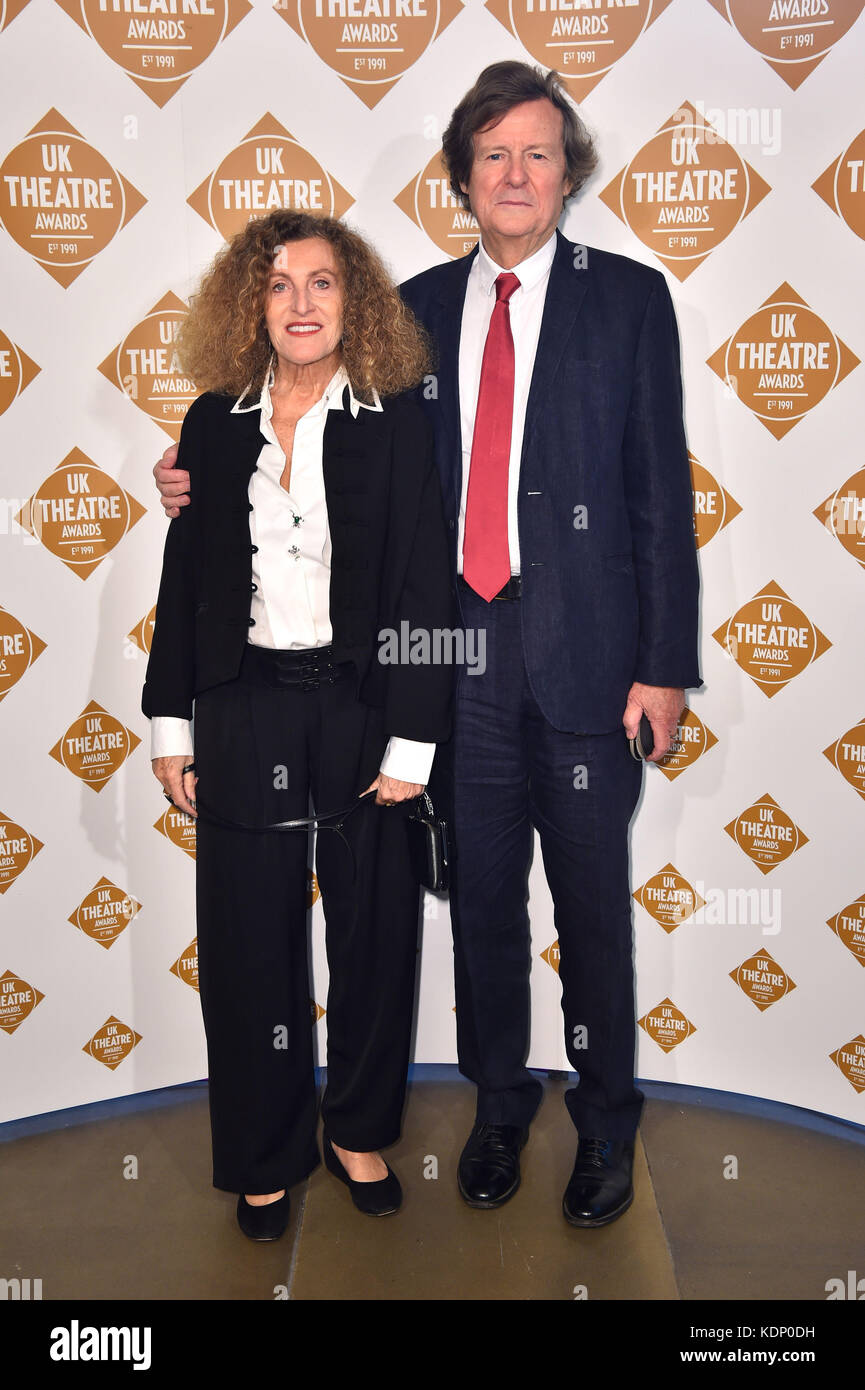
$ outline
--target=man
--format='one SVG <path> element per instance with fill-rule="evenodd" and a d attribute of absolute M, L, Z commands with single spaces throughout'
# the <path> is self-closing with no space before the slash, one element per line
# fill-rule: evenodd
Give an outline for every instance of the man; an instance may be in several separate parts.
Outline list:
<path fill-rule="evenodd" d="M 595 166 L 593 144 L 553 74 L 511 60 L 487 67 L 454 112 L 442 145 L 453 192 L 477 217 L 482 243 L 469 257 L 427 270 L 401 287 L 404 297 L 431 335 L 440 357 L 436 378 L 421 394 L 433 426 L 463 625 L 485 631 L 486 670 L 458 672 L 450 789 L 456 853 L 452 898 L 459 1066 L 478 1088 L 476 1123 L 459 1160 L 460 1194 L 473 1207 L 496 1208 L 511 1198 L 520 1184 L 520 1153 L 543 1091 L 525 1066 L 530 1034 L 528 876 L 533 826 L 538 830 L 558 931 L 566 1051 L 580 1081 L 565 1097 L 579 1139 L 573 1172 L 563 1198 L 563 1215 L 574 1226 L 600 1226 L 619 1217 L 632 1202 L 632 1153 L 643 1099 L 633 1078 L 635 1027 L 627 829 L 639 794 L 642 770 L 626 745 L 646 714 L 654 735 L 653 762 L 667 752 L 684 704 L 684 687 L 700 685 L 696 652 L 698 582 L 675 318 L 663 275 L 632 260 L 570 243 L 556 231 L 562 208 Z M 185 482 L 156 467 L 167 506 L 178 499 Z"/>

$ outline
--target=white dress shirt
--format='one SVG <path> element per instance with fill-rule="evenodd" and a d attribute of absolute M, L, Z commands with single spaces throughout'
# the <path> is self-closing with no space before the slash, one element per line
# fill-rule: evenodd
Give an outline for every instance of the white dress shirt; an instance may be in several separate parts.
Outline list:
<path fill-rule="evenodd" d="M 509 300 L 510 319 L 514 348 L 514 395 L 508 481 L 508 539 L 511 574 L 520 574 L 520 564 L 517 508 L 520 466 L 526 410 L 549 278 L 556 248 L 556 237 L 554 232 L 541 248 L 512 269 L 521 283 Z M 461 325 L 459 356 L 459 379 L 462 461 L 462 485 L 458 529 L 457 571 L 462 574 L 465 514 L 474 427 L 484 349 L 495 299 L 495 280 L 505 271 L 490 258 L 482 243 L 469 273 Z"/>
<path fill-rule="evenodd" d="M 248 489 L 250 538 L 257 551 L 252 553 L 252 581 L 256 587 L 251 593 L 249 642 L 260 647 L 284 650 L 324 647 L 333 640 L 329 609 L 331 547 L 323 475 L 323 440 L 327 411 L 342 409 L 342 391 L 348 385 L 350 410 L 356 419 L 359 409 L 383 410 L 376 392 L 371 406 L 356 399 L 343 366 L 337 369 L 323 395 L 297 422 L 292 449 L 290 493 L 279 484 L 286 460 L 272 425 L 271 376 L 255 403 L 243 405 L 248 388 L 232 407 L 232 415 L 260 410 L 263 444 Z M 391 737 L 379 769 L 392 778 L 424 785 L 428 780 L 436 744 Z M 151 720 L 151 758 L 174 755 L 193 756 L 193 736 L 190 721 L 158 715 Z"/>

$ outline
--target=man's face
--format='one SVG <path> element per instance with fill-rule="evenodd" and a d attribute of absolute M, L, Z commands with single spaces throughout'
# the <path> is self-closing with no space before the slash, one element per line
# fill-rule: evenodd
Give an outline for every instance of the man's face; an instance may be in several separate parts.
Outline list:
<path fill-rule="evenodd" d="M 514 106 L 495 125 L 476 132 L 473 139 L 474 157 L 468 185 L 462 185 L 486 242 L 514 239 L 540 246 L 553 232 L 561 214 L 564 196 L 571 190 L 565 171 L 562 115 L 546 97 Z"/>

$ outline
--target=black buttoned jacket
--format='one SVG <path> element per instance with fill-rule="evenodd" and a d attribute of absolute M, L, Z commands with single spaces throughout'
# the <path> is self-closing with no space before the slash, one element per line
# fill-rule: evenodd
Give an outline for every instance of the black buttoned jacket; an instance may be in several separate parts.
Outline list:
<path fill-rule="evenodd" d="M 381 663 L 382 629 L 401 632 L 401 623 L 429 632 L 452 627 L 455 615 L 448 545 L 430 427 L 418 406 L 406 396 L 384 399 L 382 412 L 361 409 L 352 416 L 346 387 L 342 410 L 328 410 L 323 439 L 323 473 L 331 543 L 330 615 L 334 660 L 355 664 L 359 699 L 383 710 L 386 735 L 437 743 L 449 737 L 453 667 L 441 664 Z M 263 444 L 259 411 L 232 414 L 233 398 L 208 392 L 191 405 L 183 424 L 177 464 L 190 474 L 190 502 L 169 525 L 142 706 L 145 715 L 191 718 L 196 694 L 236 678 L 250 629 L 251 558 L 249 482 Z"/>

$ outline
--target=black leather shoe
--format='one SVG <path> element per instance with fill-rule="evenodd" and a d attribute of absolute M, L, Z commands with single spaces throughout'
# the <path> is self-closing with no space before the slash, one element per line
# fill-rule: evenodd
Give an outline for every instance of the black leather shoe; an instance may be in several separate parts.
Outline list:
<path fill-rule="evenodd" d="M 249 1205 L 244 1194 L 239 1194 L 237 1206 L 237 1218 L 241 1231 L 251 1239 L 259 1241 L 273 1241 L 282 1236 L 288 1224 L 290 1212 L 290 1201 L 287 1189 L 282 1197 L 271 1203 L 262 1205 Z"/>
<path fill-rule="evenodd" d="M 458 1187 L 463 1198 L 472 1208 L 486 1209 L 501 1206 L 515 1194 L 521 1182 L 519 1155 L 528 1138 L 528 1130 L 517 1126 L 482 1123 L 475 1126 L 463 1150 L 458 1167 Z"/>
<path fill-rule="evenodd" d="M 626 1211 L 633 1201 L 632 1171 L 634 1148 L 634 1141 L 619 1141 L 580 1136 L 575 1165 L 563 1199 L 563 1214 L 570 1224 L 580 1227 L 599 1227 L 615 1220 Z"/>
<path fill-rule="evenodd" d="M 398 1179 L 386 1162 L 387 1177 L 374 1182 L 360 1182 L 352 1180 L 335 1152 L 328 1136 L 323 1134 L 323 1150 L 325 1164 L 329 1171 L 349 1188 L 353 1203 L 359 1211 L 372 1216 L 384 1216 L 398 1211 L 402 1201 L 402 1192 Z"/>

